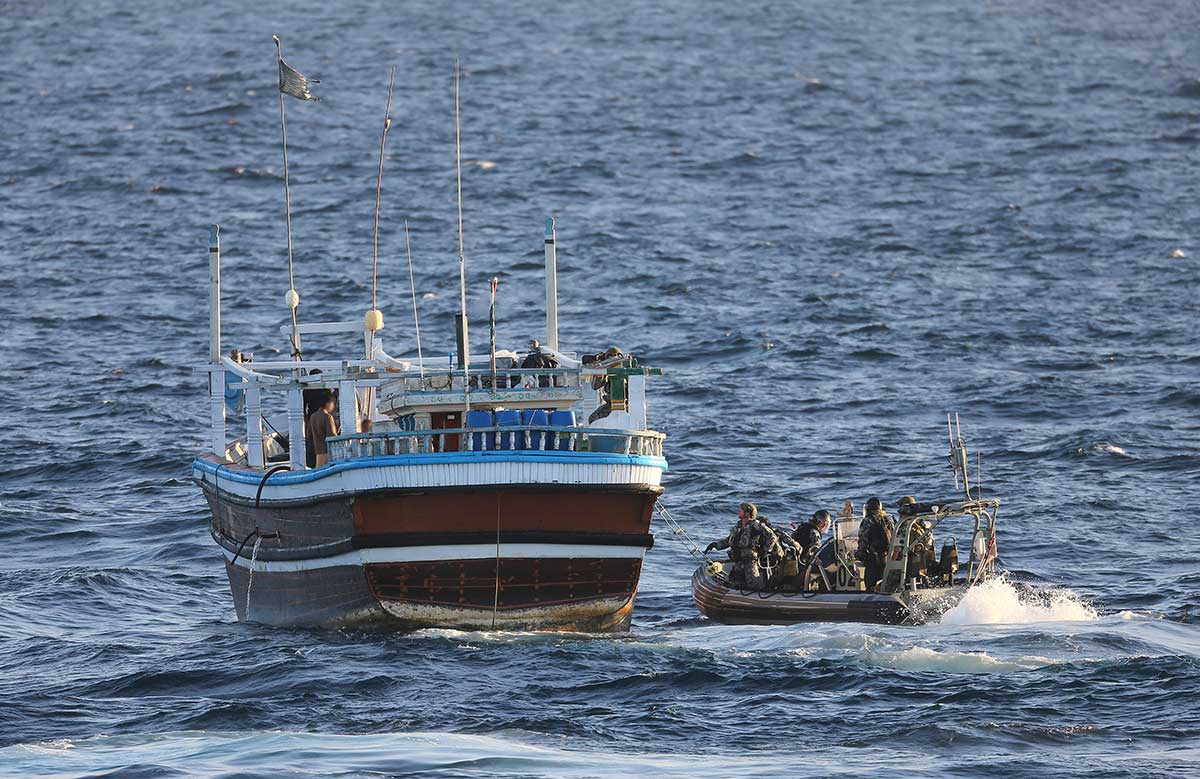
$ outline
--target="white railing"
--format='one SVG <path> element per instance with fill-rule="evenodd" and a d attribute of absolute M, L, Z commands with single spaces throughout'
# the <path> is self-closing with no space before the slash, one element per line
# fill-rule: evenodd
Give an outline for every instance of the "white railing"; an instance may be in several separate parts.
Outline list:
<path fill-rule="evenodd" d="M 331 462 L 392 455 L 431 454 L 473 451 L 520 451 L 597 452 L 662 457 L 664 434 L 654 431 L 634 431 L 602 428 L 562 427 L 547 425 L 514 425 L 432 430 L 360 433 L 327 438 Z"/>

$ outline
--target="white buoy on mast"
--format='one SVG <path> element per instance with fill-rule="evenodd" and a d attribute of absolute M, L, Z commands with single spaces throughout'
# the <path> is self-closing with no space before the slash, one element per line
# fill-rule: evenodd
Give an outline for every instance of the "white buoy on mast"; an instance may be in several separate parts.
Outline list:
<path fill-rule="evenodd" d="M 558 334 L 557 262 L 556 247 L 555 220 L 551 217 L 547 217 L 545 225 L 545 276 L 546 310 L 547 346 L 552 350 L 559 351 Z"/>

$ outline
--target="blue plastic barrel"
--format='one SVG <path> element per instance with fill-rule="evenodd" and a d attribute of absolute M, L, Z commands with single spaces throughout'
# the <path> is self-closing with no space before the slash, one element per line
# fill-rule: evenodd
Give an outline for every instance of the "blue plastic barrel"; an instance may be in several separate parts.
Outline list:
<path fill-rule="evenodd" d="M 524 448 L 522 434 L 516 430 L 511 432 L 500 432 L 496 433 L 497 441 L 497 448 L 507 450 L 520 449 Z M 518 410 L 499 410 L 495 415 L 497 427 L 515 427 L 521 425 L 521 416 Z"/>
<path fill-rule="evenodd" d="M 493 417 L 492 412 L 484 410 L 471 410 L 467 412 L 465 428 L 484 428 L 493 426 Z M 473 433 L 471 437 L 471 448 L 475 451 L 494 450 L 495 446 L 492 433 Z"/>
<path fill-rule="evenodd" d="M 575 425 L 575 412 L 568 410 L 552 410 L 549 415 L 549 424 L 553 427 L 573 428 Z M 573 439 L 570 437 L 560 437 L 555 433 L 551 433 L 548 449 L 569 450 L 573 448 Z"/>
<path fill-rule="evenodd" d="M 545 410 L 539 409 L 527 409 L 521 412 L 522 424 L 532 426 L 545 426 L 549 425 L 549 415 Z M 543 447 L 543 433 L 531 431 L 529 434 L 529 441 L 528 448 L 540 451 Z"/>

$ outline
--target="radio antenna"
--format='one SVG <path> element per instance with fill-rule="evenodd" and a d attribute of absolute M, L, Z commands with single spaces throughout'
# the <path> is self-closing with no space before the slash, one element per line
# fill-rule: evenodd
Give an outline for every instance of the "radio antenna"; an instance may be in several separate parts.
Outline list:
<path fill-rule="evenodd" d="M 964 491 L 967 500 L 973 500 L 969 480 L 969 462 L 967 450 L 961 432 L 961 425 L 957 412 L 953 416 L 953 425 L 949 412 L 947 418 L 950 440 L 950 462 L 954 471 L 956 488 L 960 487 L 959 478 L 961 473 L 961 487 Z"/>

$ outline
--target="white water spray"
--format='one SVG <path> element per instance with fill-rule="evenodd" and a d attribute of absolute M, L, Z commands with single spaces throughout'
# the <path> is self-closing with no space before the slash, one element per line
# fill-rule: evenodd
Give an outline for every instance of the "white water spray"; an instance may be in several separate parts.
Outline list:
<path fill-rule="evenodd" d="M 969 589 L 960 602 L 942 616 L 940 625 L 1014 624 L 1066 621 L 1093 621 L 1099 618 L 1098 612 L 1069 590 L 1055 590 L 1022 595 L 1006 578 L 999 577 Z"/>
<path fill-rule="evenodd" d="M 246 597 L 245 614 L 246 621 L 250 620 L 250 609 L 253 580 L 256 562 L 262 540 L 261 534 L 255 540 L 251 556 L 249 574 Z"/>

